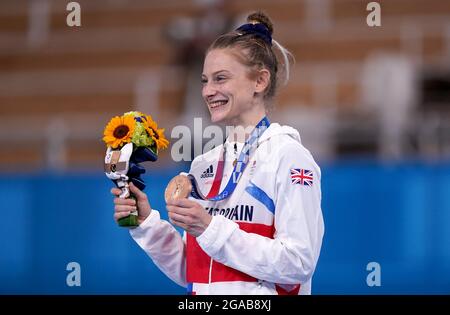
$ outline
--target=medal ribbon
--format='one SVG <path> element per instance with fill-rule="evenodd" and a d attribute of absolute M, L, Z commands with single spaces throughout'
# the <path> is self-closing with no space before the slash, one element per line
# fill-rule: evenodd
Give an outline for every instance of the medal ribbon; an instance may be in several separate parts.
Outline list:
<path fill-rule="evenodd" d="M 264 117 L 255 127 L 249 137 L 245 142 L 242 150 L 228 182 L 226 186 L 222 192 L 218 194 L 223 176 L 224 162 L 224 149 L 221 153 L 222 158 L 219 158 L 216 174 L 210 191 L 206 197 L 201 194 L 199 190 L 194 176 L 190 175 L 188 176 L 191 180 L 193 188 L 191 193 L 194 198 L 213 201 L 220 201 L 230 196 L 235 189 L 249 160 L 251 149 L 257 144 L 257 140 L 264 132 L 270 124 L 269 118 Z"/>

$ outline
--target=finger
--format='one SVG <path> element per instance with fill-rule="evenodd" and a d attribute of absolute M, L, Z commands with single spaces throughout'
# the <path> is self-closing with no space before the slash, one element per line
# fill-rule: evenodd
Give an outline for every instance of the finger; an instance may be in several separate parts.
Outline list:
<path fill-rule="evenodd" d="M 122 192 L 120 189 L 113 187 L 115 188 L 113 188 L 110 190 L 111 194 L 116 195 L 114 196 L 119 196 Z"/>
<path fill-rule="evenodd" d="M 147 195 L 140 190 L 131 182 L 130 181 L 129 187 L 131 192 L 139 199 L 147 199 Z"/>
<path fill-rule="evenodd" d="M 114 217 L 113 215 L 115 221 L 117 222 L 120 219 L 128 216 L 129 214 L 130 216 L 130 212 L 118 212 L 114 213 Z"/>
<path fill-rule="evenodd" d="M 136 205 L 136 201 L 132 198 L 122 199 L 124 198 L 114 198 L 114 204 L 119 205 Z"/>
<path fill-rule="evenodd" d="M 172 206 L 168 205 L 170 206 L 166 206 L 167 211 L 170 212 L 180 214 L 178 215 L 188 216 L 192 215 L 193 211 L 192 212 L 192 208 L 183 208 L 176 206 Z"/>
<path fill-rule="evenodd" d="M 116 205 L 114 208 L 115 212 L 126 212 L 135 211 L 138 209 L 134 206 L 120 205 Z"/>
<path fill-rule="evenodd" d="M 187 231 L 188 229 L 187 225 L 179 221 L 172 219 L 169 216 L 169 221 L 173 224 L 177 226 L 182 228 L 182 229 Z"/>
<path fill-rule="evenodd" d="M 169 212 L 169 218 L 170 218 L 175 221 L 179 222 L 183 224 L 190 224 L 191 220 L 191 218 L 187 216 L 181 215 L 173 212 Z"/>
<path fill-rule="evenodd" d="M 186 208 L 190 208 L 196 206 L 198 203 L 192 200 L 190 200 L 186 198 L 179 198 L 175 199 L 171 199 L 167 202 L 170 203 L 172 205 Z"/>
<path fill-rule="evenodd" d="M 167 201 L 166 204 L 171 205 L 173 206 L 178 204 L 177 201 L 179 199 L 170 197 Z"/>

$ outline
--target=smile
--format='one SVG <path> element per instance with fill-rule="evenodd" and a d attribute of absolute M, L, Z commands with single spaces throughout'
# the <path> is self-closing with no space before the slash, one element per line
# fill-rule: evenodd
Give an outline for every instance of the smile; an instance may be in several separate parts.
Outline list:
<path fill-rule="evenodd" d="M 229 102 L 225 100 L 217 100 L 219 101 L 210 102 L 209 105 L 211 109 L 214 109 L 227 104 Z"/>

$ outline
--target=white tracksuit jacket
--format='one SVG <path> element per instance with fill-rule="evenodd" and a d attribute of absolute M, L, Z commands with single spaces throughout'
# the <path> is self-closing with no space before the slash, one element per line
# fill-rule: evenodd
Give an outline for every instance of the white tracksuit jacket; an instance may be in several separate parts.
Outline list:
<path fill-rule="evenodd" d="M 272 123 L 258 140 L 258 148 L 251 157 L 233 194 L 227 199 L 216 202 L 197 200 L 214 217 L 204 232 L 196 238 L 186 233 L 181 237 L 180 233 L 167 221 L 160 219 L 159 211 L 153 210 L 147 219 L 138 227 L 130 231 L 133 238 L 167 276 L 180 285 L 186 287 L 191 294 L 252 294 L 311 294 L 311 281 L 319 256 L 324 229 L 321 207 L 320 169 L 309 152 L 301 143 L 298 132 L 290 127 Z M 198 157 L 192 162 L 190 173 L 195 176 L 202 192 L 206 195 L 213 181 L 218 158 L 221 151 L 221 145 Z M 227 148 L 223 179 L 220 191 L 225 187 L 232 171 L 232 162 L 234 158 L 234 145 L 228 141 L 224 144 Z M 312 185 L 305 185 L 301 178 L 294 181 L 291 174 L 291 169 L 312 171 Z M 238 154 L 244 144 L 238 144 Z"/>

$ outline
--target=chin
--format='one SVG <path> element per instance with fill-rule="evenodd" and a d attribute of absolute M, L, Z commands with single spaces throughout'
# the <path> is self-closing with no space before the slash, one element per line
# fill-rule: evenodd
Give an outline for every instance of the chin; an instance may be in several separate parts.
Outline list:
<path fill-rule="evenodd" d="M 214 112 L 210 112 L 211 122 L 214 123 L 226 123 L 226 122 L 228 119 L 228 111 L 218 111 Z"/>
<path fill-rule="evenodd" d="M 224 115 L 211 114 L 211 122 L 214 123 L 222 123 L 225 119 L 226 118 L 222 116 Z"/>

